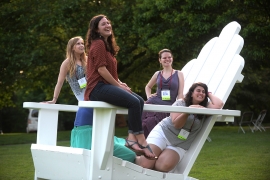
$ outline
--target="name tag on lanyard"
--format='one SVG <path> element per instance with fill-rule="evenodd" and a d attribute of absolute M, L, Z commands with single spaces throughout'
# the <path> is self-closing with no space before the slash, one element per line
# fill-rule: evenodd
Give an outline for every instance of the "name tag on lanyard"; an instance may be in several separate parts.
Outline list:
<path fill-rule="evenodd" d="M 80 79 L 79 78 L 78 82 L 81 89 L 85 88 L 87 83 L 86 78 L 84 77 Z"/>
<path fill-rule="evenodd" d="M 185 140 L 186 140 L 189 135 L 190 132 L 184 129 L 181 129 L 181 130 L 177 137 L 180 139 Z"/>
<path fill-rule="evenodd" d="M 170 90 L 162 90 L 161 93 L 162 100 L 170 100 Z"/>
<path fill-rule="evenodd" d="M 194 123 L 196 116 L 195 114 L 194 117 L 193 122 L 189 130 L 181 129 L 180 132 L 177 137 L 182 140 L 186 140 L 188 137 L 191 131 L 194 124 Z"/>

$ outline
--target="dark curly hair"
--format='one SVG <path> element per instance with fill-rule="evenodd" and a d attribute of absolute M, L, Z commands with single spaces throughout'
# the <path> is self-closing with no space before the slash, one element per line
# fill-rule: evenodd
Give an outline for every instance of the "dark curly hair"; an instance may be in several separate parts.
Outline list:
<path fill-rule="evenodd" d="M 208 88 L 206 84 L 200 82 L 196 82 L 198 83 L 195 83 L 190 87 L 188 92 L 185 96 L 184 100 L 186 104 L 187 107 L 193 104 L 192 103 L 193 98 L 191 97 L 193 92 L 194 91 L 196 87 L 200 86 L 204 88 L 205 92 L 205 98 L 199 105 L 206 107 L 208 102 Z"/>
<path fill-rule="evenodd" d="M 208 88 L 206 84 L 200 82 L 196 82 L 198 83 L 195 83 L 190 87 L 188 92 L 185 96 L 184 100 L 187 107 L 193 104 L 192 103 L 193 98 L 191 96 L 194 91 L 196 87 L 200 86 L 204 88 L 205 92 L 205 98 L 199 105 L 206 107 L 208 102 Z M 201 119 L 205 116 L 202 114 L 197 114 L 197 116 L 196 114 L 197 118 Z"/>
<path fill-rule="evenodd" d="M 90 48 L 91 44 L 93 40 L 102 39 L 105 44 L 107 52 L 108 51 L 113 55 L 114 55 L 115 57 L 119 50 L 120 49 L 115 40 L 114 34 L 112 29 L 111 31 L 112 33 L 107 39 L 107 41 L 105 41 L 103 37 L 98 33 L 98 26 L 101 19 L 106 18 L 110 23 L 110 21 L 105 15 L 99 14 L 101 15 L 94 16 L 90 21 L 88 29 L 86 36 L 86 51 L 87 53 Z"/>

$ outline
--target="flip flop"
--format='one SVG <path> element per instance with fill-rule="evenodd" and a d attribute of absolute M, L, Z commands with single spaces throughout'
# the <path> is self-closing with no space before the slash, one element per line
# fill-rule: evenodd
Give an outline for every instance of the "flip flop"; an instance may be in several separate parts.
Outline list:
<path fill-rule="evenodd" d="M 143 146 L 139 144 L 138 144 L 141 149 L 145 149 L 146 148 L 153 154 L 154 154 L 150 146 L 149 145 L 148 143 L 147 146 Z M 146 156 L 144 157 L 150 160 L 156 160 L 159 158 L 157 156 L 153 157 L 148 157 L 145 153 L 144 151 L 143 155 Z"/>
<path fill-rule="evenodd" d="M 136 144 L 140 147 L 140 144 L 138 142 L 126 139 L 125 138 L 126 142 L 125 146 L 131 150 L 137 154 L 135 155 L 141 156 L 139 155 L 144 155 L 145 154 L 143 150 L 139 150 L 133 149 L 133 147 L 132 146 Z"/>

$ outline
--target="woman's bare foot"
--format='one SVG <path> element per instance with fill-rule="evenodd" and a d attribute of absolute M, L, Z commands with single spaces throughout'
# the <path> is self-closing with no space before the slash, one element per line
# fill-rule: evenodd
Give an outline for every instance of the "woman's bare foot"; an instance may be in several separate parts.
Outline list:
<path fill-rule="evenodd" d="M 151 159 L 157 159 L 157 157 L 154 153 L 149 145 L 146 141 L 144 135 L 145 134 L 138 134 L 137 136 L 136 134 L 137 141 L 138 139 L 139 146 L 144 152 L 146 158 Z"/>

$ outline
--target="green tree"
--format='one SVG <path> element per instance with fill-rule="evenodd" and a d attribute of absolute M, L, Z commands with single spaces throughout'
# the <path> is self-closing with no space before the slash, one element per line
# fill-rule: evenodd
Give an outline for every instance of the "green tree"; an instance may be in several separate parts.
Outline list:
<path fill-rule="evenodd" d="M 2 124 L 8 124 L 7 116 L 15 111 L 25 115 L 28 111 L 22 108 L 22 102 L 27 101 L 37 102 L 51 99 L 61 63 L 65 58 L 65 50 L 67 42 L 71 37 L 78 36 L 85 37 L 89 22 L 94 15 L 101 14 L 107 15 L 112 22 L 114 30 L 120 50 L 117 56 L 119 76 L 121 80 L 127 83 L 136 92 L 145 98 L 144 87 L 154 72 L 159 69 L 158 57 L 157 52 L 165 47 L 172 50 L 174 57 L 174 69 L 180 69 L 190 60 L 196 58 L 204 45 L 212 38 L 218 36 L 224 26 L 232 21 L 237 21 L 242 27 L 240 34 L 244 39 L 245 43 L 240 55 L 245 58 L 245 66 L 243 72 L 245 77 L 242 83 L 235 86 L 226 103 L 225 108 L 232 109 L 251 110 L 257 113 L 261 110 L 270 108 L 267 103 L 270 99 L 268 91 L 269 87 L 269 58 L 270 37 L 269 15 L 270 3 L 266 0 L 228 0 L 224 1 L 208 0 L 188 0 L 184 1 L 178 0 L 171 1 L 167 0 L 138 0 L 134 1 L 112 0 L 91 1 L 83 0 L 74 1 L 70 0 L 15 0 L 11 1 L 3 0 L 0 4 L 0 38 L 0 52 L 1 56 L 0 65 L 0 116 Z M 61 92 L 58 103 L 67 104 L 76 104 L 77 102 L 66 82 Z M 15 129 L 20 129 L 22 125 L 18 125 Z"/>

